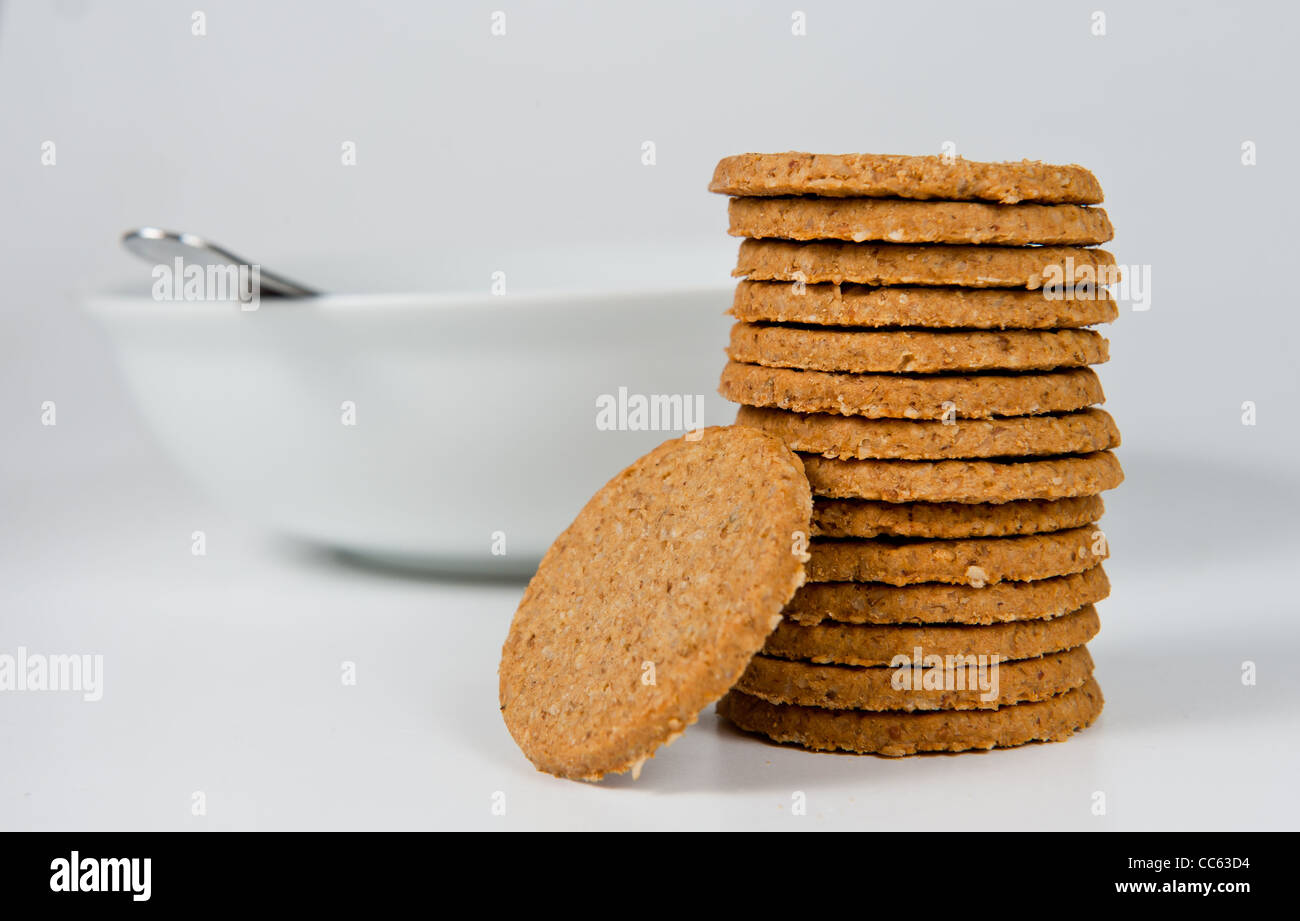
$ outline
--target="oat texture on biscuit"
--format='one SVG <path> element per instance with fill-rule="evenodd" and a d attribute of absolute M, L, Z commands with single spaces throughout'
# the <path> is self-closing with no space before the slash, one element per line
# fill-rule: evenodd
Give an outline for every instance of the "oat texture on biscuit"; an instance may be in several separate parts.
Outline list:
<path fill-rule="evenodd" d="M 1016 746 L 1036 741 L 1059 741 L 1092 724 L 1101 712 L 1105 701 L 1095 678 L 1089 678 L 1078 688 L 1042 700 L 1001 707 L 996 710 L 945 710 L 917 713 L 844 710 L 777 704 L 734 690 L 719 702 L 717 711 L 740 729 L 765 735 L 773 741 L 796 744 L 818 751 L 840 750 L 896 757 L 936 751 L 949 752 Z"/>
<path fill-rule="evenodd" d="M 821 154 L 801 152 L 749 153 L 727 157 L 719 161 L 708 189 L 713 192 L 735 196 L 790 195 L 893 197 L 914 199 L 978 200 L 1008 203 L 1031 201 L 1054 203 L 1094 204 L 1103 201 L 1101 185 L 1089 170 L 1077 165 L 1056 165 L 1027 160 L 1016 162 L 977 162 L 955 157 L 866 154 Z"/>
<path fill-rule="evenodd" d="M 798 536 L 807 534 L 812 501 L 799 459 L 776 439 L 752 429 L 714 427 L 663 444 L 610 480 L 588 503 L 548 551 L 519 604 L 503 648 L 499 671 L 500 706 L 506 726 L 526 756 L 541 770 L 565 777 L 588 780 L 631 769 L 635 774 L 658 747 L 671 741 L 732 686 L 779 620 L 781 609 L 804 579 L 805 550 Z"/>
<path fill-rule="evenodd" d="M 750 322 L 776 322 L 863 328 L 906 327 L 970 329 L 1071 329 L 1112 322 L 1118 317 L 1118 308 L 1105 288 L 1093 289 L 1087 297 L 1080 297 L 1070 288 L 1050 292 L 1039 289 L 888 286 L 743 280 L 737 284 L 730 313 L 739 320 Z"/>
<path fill-rule="evenodd" d="M 801 240 L 887 241 L 897 243 L 934 243 L 1022 245 L 1044 244 L 1085 245 L 1104 243 L 1113 237 L 1113 228 L 1104 210 L 1073 205 L 1001 204 L 962 202 L 939 202 L 860 198 L 828 198 L 806 197 L 776 198 L 747 197 L 732 199 L 729 206 L 731 236 Z"/>

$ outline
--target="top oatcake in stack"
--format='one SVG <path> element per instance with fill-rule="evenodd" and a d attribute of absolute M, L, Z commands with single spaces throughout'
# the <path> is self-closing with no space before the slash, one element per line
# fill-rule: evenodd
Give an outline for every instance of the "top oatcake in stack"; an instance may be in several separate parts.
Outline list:
<path fill-rule="evenodd" d="M 1097 180 L 1084 168 L 1036 163 L 981 163 L 937 157 L 787 154 L 743 154 L 720 161 L 710 189 L 729 196 L 730 233 L 741 238 L 733 330 L 720 392 L 742 405 L 737 422 L 773 434 L 801 455 L 814 495 L 808 583 L 786 607 L 783 620 L 718 710 L 742 728 L 809 747 L 899 755 L 932 750 L 955 751 L 1060 739 L 1095 720 L 1103 703 L 1085 644 L 1099 628 L 1093 603 L 1106 596 L 1100 493 L 1123 479 L 1112 449 L 1120 440 L 1091 367 L 1108 359 L 1107 340 L 1089 327 L 1115 319 L 1117 307 L 1096 281 L 1115 266 L 1113 256 L 1095 246 L 1113 237 Z"/>

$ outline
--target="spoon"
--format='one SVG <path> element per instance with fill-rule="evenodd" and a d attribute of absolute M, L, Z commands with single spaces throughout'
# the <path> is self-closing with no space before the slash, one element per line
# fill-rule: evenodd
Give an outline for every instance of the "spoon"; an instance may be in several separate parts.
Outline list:
<path fill-rule="evenodd" d="M 195 234 L 173 232 L 145 226 L 124 233 L 121 240 L 124 248 L 154 265 L 169 264 L 178 258 L 189 264 L 208 266 L 245 266 L 254 264 Z M 319 292 L 289 280 L 283 276 L 260 267 L 260 293 L 287 298 L 300 298 L 316 296 Z"/>

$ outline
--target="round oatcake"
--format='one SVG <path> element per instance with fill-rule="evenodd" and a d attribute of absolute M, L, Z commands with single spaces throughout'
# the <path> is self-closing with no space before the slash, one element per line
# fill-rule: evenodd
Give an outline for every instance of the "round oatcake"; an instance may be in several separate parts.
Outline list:
<path fill-rule="evenodd" d="M 1093 174 L 1081 166 L 1047 164 L 1040 161 L 984 162 L 940 155 L 918 156 L 867 154 L 819 154 L 804 152 L 750 153 L 726 157 L 718 163 L 709 188 L 712 192 L 735 196 L 786 195 L 897 197 L 910 199 L 977 200 L 1012 203 L 1023 201 L 1089 204 L 1103 201 L 1102 188 Z"/>
<path fill-rule="evenodd" d="M 958 665 L 938 669 L 946 679 L 922 684 L 921 666 L 868 667 L 864 668 L 833 664 L 818 664 L 774 658 L 761 654 L 755 657 L 733 691 L 778 704 L 845 710 L 909 712 L 943 710 L 991 710 L 1028 701 L 1042 700 L 1082 686 L 1092 674 L 1093 662 L 1086 646 L 1080 645 L 1067 650 L 1023 660 L 998 662 L 995 666 L 986 665 L 986 684 L 982 688 L 975 672 L 979 661 L 975 654 L 955 654 Z M 914 679 L 901 684 L 899 675 L 909 675 Z M 935 666 L 923 666 L 928 672 Z"/>
<path fill-rule="evenodd" d="M 1028 659 L 1080 646 L 1090 641 L 1101 628 L 1095 606 L 1088 604 L 1059 617 L 983 625 L 961 624 L 847 624 L 832 622 L 807 626 L 786 617 L 768 639 L 762 653 L 772 658 L 864 667 L 890 666 L 899 655 L 910 656 L 919 647 L 929 656 L 971 655 L 996 656 L 1002 661 Z"/>
<path fill-rule="evenodd" d="M 522 597 L 503 648 L 499 672 L 500 705 L 507 728 L 527 757 L 541 770 L 565 777 L 590 780 L 631 769 L 635 775 L 658 747 L 671 741 L 737 681 L 781 617 L 781 610 L 803 582 L 811 508 L 810 490 L 798 457 L 773 436 L 745 427 L 714 427 L 664 443 L 605 484 L 552 545 Z"/>
<path fill-rule="evenodd" d="M 901 460 L 846 460 L 803 454 L 806 474 L 816 496 L 840 499 L 863 499 L 890 502 L 927 502 L 996 503 L 1032 499 L 1050 500 L 1094 495 L 1118 486 L 1123 480 L 1122 468 L 1113 452 L 1105 451 L 1082 455 L 1023 459 L 911 461 Z"/>
<path fill-rule="evenodd" d="M 922 712 L 878 712 L 773 704 L 735 689 L 718 703 L 717 712 L 742 730 L 762 734 L 776 742 L 793 743 L 817 751 L 841 750 L 895 757 L 938 751 L 952 752 L 1017 746 L 1036 741 L 1060 741 L 1093 723 L 1103 710 L 1104 698 L 1095 678 L 1089 677 L 1081 686 L 1046 699 L 1003 706 L 995 710 L 945 710 Z"/>
<path fill-rule="evenodd" d="M 987 503 L 925 502 L 897 503 L 857 499 L 819 499 L 814 501 L 812 535 L 824 537 L 893 537 L 948 538 L 997 537 L 1051 532 L 1076 527 L 1100 520 L 1104 510 L 1103 498 L 1094 495 L 1050 500 L 1019 500 L 999 504 Z"/>
<path fill-rule="evenodd" d="M 896 586 L 936 582 L 982 587 L 1004 581 L 1035 581 L 1080 572 L 1097 566 L 1108 556 L 1108 546 L 1096 524 L 1049 533 L 1004 537 L 957 539 L 819 539 L 812 541 L 807 572 L 808 582 L 880 582 Z"/>
<path fill-rule="evenodd" d="M 757 428 L 779 437 L 794 450 L 836 459 L 861 460 L 877 459 L 920 460 L 969 459 L 1091 453 L 1119 446 L 1119 430 L 1109 414 L 1095 407 L 1069 413 L 972 419 L 926 420 L 872 418 L 831 413 L 796 413 L 776 408 L 741 405 L 736 423 Z"/>
<path fill-rule="evenodd" d="M 858 284 L 814 284 L 741 280 L 737 286 L 730 315 L 745 322 L 777 322 L 860 328 L 904 327 L 962 329 L 1047 329 L 1078 328 L 1114 321 L 1119 316 L 1116 303 L 1106 288 L 1045 290 L 1041 289 L 888 286 L 880 287 Z"/>
<path fill-rule="evenodd" d="M 917 373 L 1045 370 L 1099 364 L 1108 360 L 1108 340 L 1095 331 L 1074 329 L 1048 330 L 865 330 L 739 322 L 732 327 L 727 353 L 732 360 L 772 367 L 834 372 L 913 374 Z"/>
<path fill-rule="evenodd" d="M 1091 289 L 1120 280 L 1113 255 L 1103 249 L 1061 246 L 918 245 L 821 241 L 805 242 L 770 239 L 745 239 L 741 243 L 733 275 L 759 281 L 883 285 L 961 286 L 979 288 L 1063 289 L 1085 284 Z"/>
<path fill-rule="evenodd" d="M 957 418 L 968 419 L 1070 412 L 1105 401 L 1098 375 L 1090 368 L 1074 368 L 1048 372 L 1011 372 L 975 374 L 940 374 L 922 375 L 841 373 L 767 367 L 729 360 L 722 371 L 718 393 L 728 400 L 750 406 L 773 407 L 799 413 L 829 413 L 876 418 L 940 420 Z"/>
<path fill-rule="evenodd" d="M 784 619 L 801 625 L 836 624 L 996 624 L 1019 621 L 1056 618 L 1108 597 L 1111 586 L 1101 564 L 1078 573 L 1032 581 L 1006 581 L 978 587 L 940 583 L 925 583 L 895 586 L 877 582 L 830 582 L 805 584 L 795 595 L 784 611 Z"/>
<path fill-rule="evenodd" d="M 807 240 L 825 239 L 864 242 L 1023 245 L 1087 245 L 1107 242 L 1113 238 L 1113 228 L 1104 209 L 1073 205 L 1015 204 L 939 201 L 914 201 L 860 197 L 842 198 L 800 196 L 796 197 L 734 197 L 729 204 L 730 235 L 741 237 Z"/>

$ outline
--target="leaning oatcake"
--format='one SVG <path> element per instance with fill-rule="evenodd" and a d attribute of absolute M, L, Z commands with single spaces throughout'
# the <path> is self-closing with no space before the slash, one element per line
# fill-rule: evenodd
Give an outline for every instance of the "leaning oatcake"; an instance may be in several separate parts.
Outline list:
<path fill-rule="evenodd" d="M 591 780 L 631 769 L 634 775 L 659 746 L 670 742 L 734 684 L 781 618 L 781 610 L 803 582 L 811 507 L 810 491 L 798 457 L 774 437 L 749 427 L 708 428 L 661 445 L 603 486 L 549 549 L 520 602 L 503 649 L 499 672 L 500 706 L 506 725 L 523 752 L 540 769 L 563 777 Z"/>

